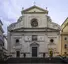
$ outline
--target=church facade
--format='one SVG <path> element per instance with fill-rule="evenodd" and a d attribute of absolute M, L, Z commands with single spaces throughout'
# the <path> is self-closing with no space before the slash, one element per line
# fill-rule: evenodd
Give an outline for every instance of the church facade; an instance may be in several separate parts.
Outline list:
<path fill-rule="evenodd" d="M 48 10 L 46 10 L 34 5 L 34 6 L 31 7 L 27 9 L 21 11 L 22 15 L 22 17 L 21 15 L 16 23 L 12 23 L 12 24 L 8 26 L 8 52 L 11 56 L 12 54 L 12 57 L 26 57 L 24 56 L 29 57 L 44 57 L 42 56 L 48 57 L 49 55 L 49 51 L 52 51 L 53 52 L 53 56 L 55 56 L 60 54 L 60 42 L 59 44 L 60 36 L 60 26 L 57 24 L 53 22 L 52 21 L 50 17 L 49 15 L 48 17 Z"/>

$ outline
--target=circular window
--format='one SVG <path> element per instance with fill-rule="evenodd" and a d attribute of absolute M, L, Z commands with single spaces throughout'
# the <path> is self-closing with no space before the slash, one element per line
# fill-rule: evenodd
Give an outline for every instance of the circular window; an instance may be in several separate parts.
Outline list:
<path fill-rule="evenodd" d="M 54 42 L 54 40 L 52 39 L 50 39 L 50 42 Z"/>
<path fill-rule="evenodd" d="M 37 27 L 38 25 L 37 18 L 36 20 L 35 18 L 31 20 L 31 26 L 33 27 Z"/>

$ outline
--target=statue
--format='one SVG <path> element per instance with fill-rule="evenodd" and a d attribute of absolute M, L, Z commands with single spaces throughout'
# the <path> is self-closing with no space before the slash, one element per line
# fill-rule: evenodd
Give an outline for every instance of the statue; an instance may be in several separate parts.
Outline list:
<path fill-rule="evenodd" d="M 53 51 L 52 50 L 49 52 L 49 56 L 52 57 L 53 57 Z"/>

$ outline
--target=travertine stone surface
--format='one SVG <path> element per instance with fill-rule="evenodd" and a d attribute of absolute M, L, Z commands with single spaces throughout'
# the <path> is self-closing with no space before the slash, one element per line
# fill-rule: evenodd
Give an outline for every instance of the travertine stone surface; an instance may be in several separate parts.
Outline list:
<path fill-rule="evenodd" d="M 32 57 L 32 47 L 37 47 L 37 57 L 43 57 L 43 55 L 41 54 L 46 53 L 46 56 L 49 56 L 49 47 L 51 46 L 54 53 L 54 56 L 59 55 L 60 51 L 60 47 L 58 50 L 58 47 L 57 47 L 59 43 L 58 42 L 60 38 L 59 34 L 60 36 L 60 26 L 57 24 L 53 22 L 52 21 L 50 17 L 48 15 L 47 10 L 45 10 L 39 7 L 35 6 L 34 6 L 32 7 L 31 7 L 27 9 L 22 11 L 22 15 L 18 20 L 17 22 L 12 24 L 9 26 L 8 27 L 8 46 L 9 54 L 13 55 L 12 56 L 12 57 L 16 57 L 16 51 L 20 51 L 20 57 L 23 57 L 23 53 L 26 53 L 26 57 Z M 38 25 L 37 27 L 32 27 L 31 25 L 31 21 L 33 18 L 37 19 Z M 32 35 L 36 35 L 37 37 L 37 41 L 32 41 Z M 16 44 L 16 39 L 19 39 L 19 44 L 17 47 Z M 50 39 L 53 39 L 54 40 L 52 44 L 50 41 Z"/>

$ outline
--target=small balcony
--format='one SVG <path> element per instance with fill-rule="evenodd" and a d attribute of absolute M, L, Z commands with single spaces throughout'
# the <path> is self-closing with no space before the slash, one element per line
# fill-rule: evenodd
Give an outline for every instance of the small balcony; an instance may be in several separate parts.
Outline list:
<path fill-rule="evenodd" d="M 16 45 L 12 48 L 17 49 L 21 49 L 22 48 L 22 44 L 14 44 Z"/>

